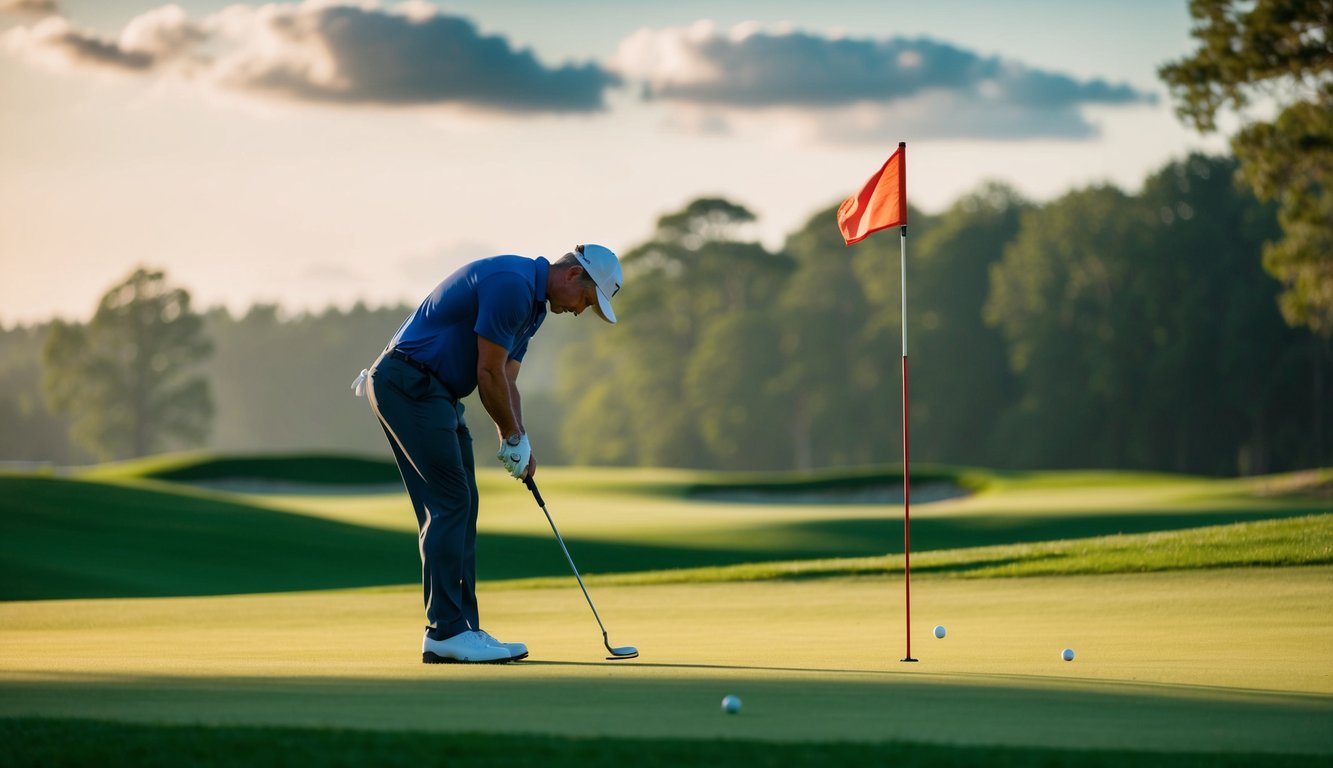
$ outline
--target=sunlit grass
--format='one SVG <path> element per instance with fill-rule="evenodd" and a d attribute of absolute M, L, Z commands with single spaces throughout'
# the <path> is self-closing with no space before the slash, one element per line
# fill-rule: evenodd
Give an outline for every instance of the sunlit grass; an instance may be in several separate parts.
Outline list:
<path fill-rule="evenodd" d="M 416 527 L 404 493 L 377 483 L 362 487 L 298 484 L 299 493 L 272 491 L 271 482 L 289 482 L 321 464 L 317 457 L 246 458 L 229 461 L 178 457 L 107 468 L 72 478 L 43 473 L 0 474 L 0 597 L 19 598 L 207 594 L 410 583 L 416 572 Z M 1326 471 L 1239 480 L 1106 473 L 993 473 L 982 483 L 980 470 L 959 470 L 977 490 L 964 497 L 914 506 L 912 530 L 916 570 L 976 576 L 1086 573 L 1327 562 L 1327 530 L 1275 527 L 1269 539 L 1211 539 L 1190 530 L 1222 524 L 1307 516 L 1333 509 L 1324 491 L 1331 475 Z M 783 502 L 793 486 L 807 499 L 812 484 L 862 482 L 874 473 L 771 476 L 771 491 L 755 484 L 755 477 L 668 470 L 559 469 L 541 473 L 542 492 L 580 566 L 589 574 L 655 573 L 643 579 L 771 578 L 780 575 L 884 571 L 901 567 L 902 507 L 888 504 Z M 493 469 L 480 473 L 479 570 L 485 581 L 562 576 L 568 569 L 537 506 L 524 487 Z M 175 470 L 219 479 L 238 466 L 268 477 L 257 494 L 137 476 L 145 468 L 175 461 Z M 745 488 L 773 501 L 731 502 L 708 498 L 699 488 Z M 1181 535 L 1137 540 L 1133 535 L 1171 532 Z M 1099 539 L 1087 552 L 1070 540 Z M 683 570 L 690 575 L 664 576 L 657 572 Z"/>
<path fill-rule="evenodd" d="M 981 578 L 1130 573 L 1247 567 L 1276 567 L 1333 564 L 1333 514 L 1173 531 L 914 553 L 911 564 L 913 574 L 940 574 L 961 578 Z M 584 578 L 588 583 L 621 585 L 753 581 L 903 573 L 905 560 L 902 555 L 876 557 L 823 559 L 592 576 Z M 562 585 L 565 578 L 497 581 L 496 588 L 536 588 Z"/>
<path fill-rule="evenodd" d="M 1280 753 L 1333 754 L 1326 650 L 1332 640 L 1333 526 L 1329 470 L 1260 478 L 1222 479 L 1116 472 L 1014 472 L 929 468 L 919 476 L 966 492 L 944 501 L 913 504 L 913 652 L 922 662 L 903 665 L 902 505 L 847 502 L 847 488 L 884 490 L 898 480 L 892 468 L 786 475 L 656 470 L 544 469 L 538 480 L 616 643 L 637 645 L 643 655 L 633 662 L 604 662 L 601 636 L 542 515 L 525 489 L 493 468 L 482 470 L 481 591 L 486 629 L 530 644 L 530 660 L 499 668 L 422 667 L 415 525 L 403 493 L 382 481 L 391 464 L 312 456 L 223 458 L 168 456 L 77 473 L 0 473 L 0 584 L 29 601 L 0 602 L 0 764 L 118 761 L 261 765 L 277 749 L 303 764 L 387 764 L 384 754 L 416 755 L 421 744 L 468 751 L 455 764 L 504 764 L 503 754 L 539 755 L 542 765 L 645 764 L 639 746 L 692 763 L 788 764 L 949 764 L 951 760 L 1027 765 L 1170 762 L 1174 765 L 1272 763 Z M 742 695 L 746 710 L 733 718 L 717 710 L 724 693 Z M 352 483 L 323 482 L 322 473 L 342 470 Z M 1078 649 L 1075 663 L 1058 659 L 1064 646 Z M 936 623 L 949 626 L 945 641 L 930 636 Z M 942 750 L 902 741 L 948 743 Z"/>
<path fill-rule="evenodd" d="M 614 645 L 636 645 L 642 656 L 630 662 L 605 661 L 601 634 L 576 584 L 557 589 L 500 590 L 481 585 L 482 618 L 493 635 L 527 643 L 533 656 L 521 664 L 501 667 L 422 666 L 420 659 L 421 593 L 416 589 L 376 592 L 349 590 L 263 595 L 0 603 L 0 718 L 41 716 L 159 723 L 467 732 L 703 740 L 723 738 L 791 742 L 882 742 L 900 740 L 1053 748 L 1333 753 L 1333 733 L 1323 726 L 1333 714 L 1326 650 L 1333 641 L 1333 568 L 1325 566 L 1011 579 L 919 578 L 913 588 L 912 650 L 919 664 L 905 664 L 902 580 L 888 575 L 773 581 L 589 587 Z M 723 716 L 717 704 L 729 692 L 745 700 L 741 716 Z M 1066 646 L 1079 654 L 1072 664 L 1059 659 Z M 948 626 L 945 640 L 930 636 L 935 624 Z"/>

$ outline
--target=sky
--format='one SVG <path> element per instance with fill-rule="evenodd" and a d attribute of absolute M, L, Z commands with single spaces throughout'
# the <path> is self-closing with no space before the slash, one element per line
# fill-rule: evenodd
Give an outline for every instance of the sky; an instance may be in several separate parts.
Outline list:
<path fill-rule="evenodd" d="M 651 238 L 657 218 L 701 196 L 724 196 L 759 216 L 748 234 L 771 247 L 859 187 L 902 140 L 908 142 L 910 203 L 934 214 L 987 181 L 1002 181 L 1038 203 L 1090 184 L 1111 183 L 1133 193 L 1149 173 L 1193 150 L 1225 151 L 1221 136 L 1201 137 L 1179 124 L 1156 68 L 1193 50 L 1186 0 L 939 0 L 927 3 L 890 0 L 532 1 L 320 0 L 262 3 L 130 0 L 0 0 L 0 325 L 91 317 L 101 294 L 140 265 L 163 270 L 202 307 L 222 305 L 239 314 L 255 302 L 276 303 L 293 313 L 353 304 L 417 303 L 445 275 L 471 259 L 501 253 L 557 257 L 579 242 L 597 242 L 622 252 Z"/>

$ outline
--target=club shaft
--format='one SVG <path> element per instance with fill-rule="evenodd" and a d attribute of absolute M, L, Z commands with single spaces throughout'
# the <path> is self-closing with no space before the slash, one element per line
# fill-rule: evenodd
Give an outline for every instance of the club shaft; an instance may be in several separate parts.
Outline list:
<path fill-rule="evenodd" d="M 558 542 L 576 578 L 588 604 L 604 636 L 604 642 L 609 647 L 609 641 L 607 637 L 607 632 L 584 584 L 577 568 L 551 516 L 543 502 L 540 506 L 549 523 Z"/>

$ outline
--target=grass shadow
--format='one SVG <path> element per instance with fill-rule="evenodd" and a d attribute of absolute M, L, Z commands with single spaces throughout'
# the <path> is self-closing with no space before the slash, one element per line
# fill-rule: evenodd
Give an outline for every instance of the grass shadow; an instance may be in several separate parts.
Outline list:
<path fill-rule="evenodd" d="M 0 716 L 87 718 L 140 722 L 495 733 L 499 735 L 546 734 L 585 738 L 621 737 L 690 739 L 745 738 L 767 741 L 880 743 L 906 739 L 930 742 L 1088 749 L 1333 754 L 1333 733 L 1326 728 L 1333 704 L 1326 698 L 1143 688 L 1130 685 L 1101 686 L 1093 682 L 931 679 L 905 672 L 872 676 L 801 670 L 802 674 L 761 669 L 737 678 L 735 669 L 676 665 L 655 669 L 622 665 L 611 675 L 597 665 L 585 674 L 544 675 L 524 663 L 484 669 L 453 667 L 423 669 L 417 679 L 270 677 L 216 678 L 100 675 L 95 678 L 0 683 Z M 746 705 L 741 717 L 729 718 L 718 713 L 718 701 L 725 692 L 740 693 Z"/>

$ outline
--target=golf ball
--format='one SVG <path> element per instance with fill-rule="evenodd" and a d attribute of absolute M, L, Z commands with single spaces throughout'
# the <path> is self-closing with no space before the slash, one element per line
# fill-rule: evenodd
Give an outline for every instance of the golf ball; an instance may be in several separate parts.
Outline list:
<path fill-rule="evenodd" d="M 1066 661 L 1072 661 L 1075 656 L 1074 650 L 1067 648 L 1062 651 L 1061 657 Z"/>
<path fill-rule="evenodd" d="M 730 714 L 737 714 L 741 709 L 742 703 L 740 698 L 735 695 L 727 695 L 722 700 L 721 707 L 724 712 Z"/>
<path fill-rule="evenodd" d="M 944 626 L 940 625 L 935 627 L 933 631 L 936 638 L 944 638 L 946 635 L 946 630 Z"/>

